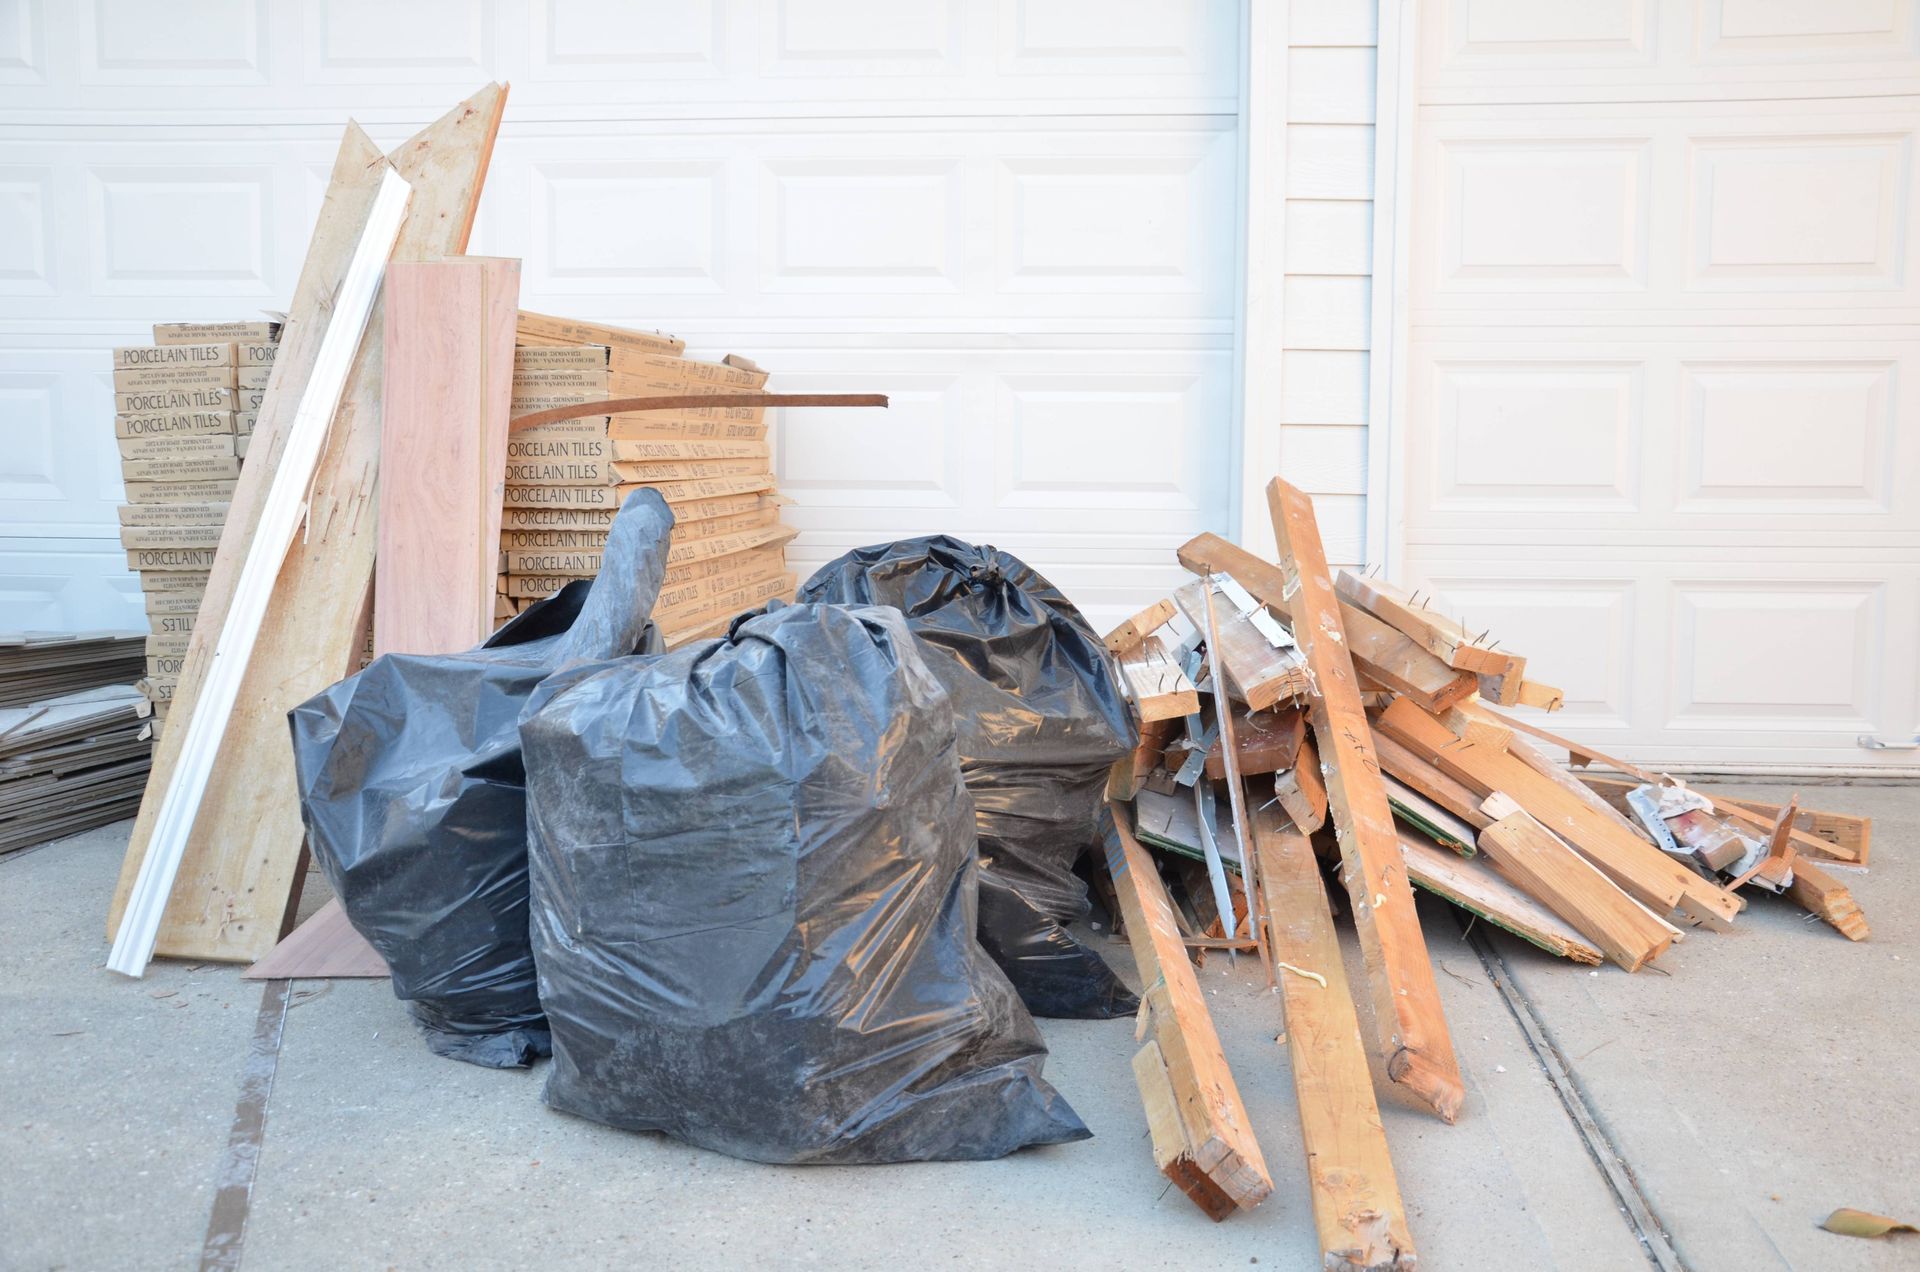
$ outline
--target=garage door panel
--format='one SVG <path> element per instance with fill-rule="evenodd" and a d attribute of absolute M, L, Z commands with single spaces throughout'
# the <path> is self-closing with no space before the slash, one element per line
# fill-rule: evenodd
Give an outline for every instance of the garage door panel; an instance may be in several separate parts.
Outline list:
<path fill-rule="evenodd" d="M 1432 368 L 1430 458 L 1415 468 L 1429 475 L 1427 507 L 1457 514 L 1531 511 L 1554 514 L 1574 505 L 1631 513 L 1639 509 L 1639 455 L 1645 415 L 1644 367 L 1638 363 L 1537 361 L 1438 361 Z"/>
<path fill-rule="evenodd" d="M 1503 291 L 1549 288 L 1643 289 L 1648 285 L 1647 254 L 1652 141 L 1648 138 L 1593 139 L 1573 142 L 1518 138 L 1444 141 L 1433 161 L 1440 168 L 1436 290 L 1444 292 Z"/>
<path fill-rule="evenodd" d="M 1803 64 L 1808 61 L 1841 62 L 1912 58 L 1917 53 L 1915 7 L 1911 0 L 1699 0 L 1698 49 L 1702 62 Z"/>
<path fill-rule="evenodd" d="M 1824 578 L 1731 580 L 1681 577 L 1671 582 L 1672 626 L 1675 636 L 1671 703 L 1666 727 L 1742 730 L 1871 732 L 1883 724 L 1886 705 L 1884 675 L 1885 581 Z"/>
<path fill-rule="evenodd" d="M 1915 0 L 1443 0 L 1433 20 L 1422 23 L 1427 101 L 1474 100 L 1495 92 L 1513 101 L 1617 100 L 1720 97 L 1763 85 L 1770 95 L 1817 96 L 1895 91 L 1916 77 Z"/>
<path fill-rule="evenodd" d="M 27 542 L 0 537 L 0 614 L 5 614 L 8 631 L 141 631 L 147 626 L 144 604 L 136 576 L 126 570 L 125 555 L 116 541 L 104 547 L 99 539 L 42 538 Z"/>
<path fill-rule="evenodd" d="M 1527 527 L 1560 542 L 1578 543 L 1591 536 L 1686 537 L 1740 534 L 1747 543 L 1796 543 L 1808 536 L 1850 533 L 1867 540 L 1920 546 L 1920 446 L 1899 424 L 1920 412 L 1920 330 L 1829 328 L 1815 341 L 1803 327 L 1748 334 L 1692 328 L 1649 329 L 1646 341 L 1619 342 L 1604 328 L 1587 331 L 1585 339 L 1488 329 L 1424 328 L 1409 345 L 1407 543 L 1451 541 L 1479 526 Z"/>
<path fill-rule="evenodd" d="M 51 188 L 51 168 L 0 167 L 0 296 L 46 297 L 55 290 L 51 248 L 53 237 L 51 218 L 57 199 Z"/>
<path fill-rule="evenodd" d="M 1912 133 L 1904 132 L 1813 137 L 1779 136 L 1697 138 L 1692 141 L 1693 180 L 1690 187 L 1688 284 L 1689 289 L 1792 290 L 1901 290 L 1910 234 Z"/>
<path fill-rule="evenodd" d="M 1718 114 L 1682 103 L 1624 107 L 1602 116 L 1553 111 L 1484 110 L 1437 113 L 1415 155 L 1415 200 L 1434 214 L 1415 218 L 1414 314 L 1574 310 L 1636 318 L 1659 312 L 1744 324 L 1760 321 L 1754 303 L 1859 311 L 1911 322 L 1920 312 L 1920 281 L 1910 263 L 1916 192 L 1914 141 L 1920 111 L 1907 99 L 1878 102 L 1870 112 L 1855 103 L 1742 103 L 1738 113 Z"/>
<path fill-rule="evenodd" d="M 1714 764 L 1871 769 L 1911 768 L 1911 752 L 1866 750 L 1857 744 L 1861 735 L 1901 740 L 1920 728 L 1920 660 L 1900 635 L 1920 624 L 1920 576 L 1910 551 L 1842 556 L 1812 547 L 1774 554 L 1737 545 L 1555 546 L 1518 540 L 1494 556 L 1471 544 L 1429 545 L 1406 578 L 1430 603 L 1528 658 L 1528 675 L 1567 690 L 1567 704 L 1547 726 L 1651 767 Z"/>
<path fill-rule="evenodd" d="M 168 7 L 166 31 L 149 39 L 151 6 L 132 0 L 0 0 L 0 110 L 56 110 L 78 120 L 120 110 L 167 111 L 183 121 L 216 121 L 235 109 L 280 122 L 336 122 L 345 109 L 369 119 L 400 111 L 417 124 L 445 104 L 448 88 L 496 78 L 512 81 L 515 110 L 524 118 L 612 114 L 754 117 L 770 102 L 809 102 L 843 112 L 884 115 L 901 103 L 937 104 L 975 114 L 1004 113 L 1012 100 L 1063 113 L 1136 109 L 1204 100 L 1211 112 L 1232 111 L 1236 98 L 1235 11 L 1212 0 L 1118 6 L 1079 0 L 900 0 L 883 6 L 839 0 L 413 0 L 314 0 L 298 5 L 270 0 L 206 0 Z M 49 64 L 48 49 L 61 50 L 60 74 Z"/>
<path fill-rule="evenodd" d="M 1679 445 L 1688 464 L 1676 511 L 1716 515 L 1729 512 L 1826 513 L 1890 516 L 1895 510 L 1898 363 L 1893 360 L 1797 362 L 1684 363 L 1680 369 L 1683 398 Z M 1902 508 L 1911 524 L 1913 508 Z"/>
<path fill-rule="evenodd" d="M 489 180 L 485 250 L 527 258 L 529 289 L 566 312 L 604 311 L 608 297 L 661 297 L 653 321 L 725 317 L 871 328 L 890 319 L 972 319 L 983 329 L 1047 322 L 1165 327 L 1170 322 L 1210 322 L 1223 331 L 1231 315 L 1233 240 L 1219 230 L 1235 196 L 1235 133 L 1230 121 L 1150 127 L 1091 122 L 1071 130 L 1032 121 L 989 130 L 708 130 L 622 128 L 591 137 L 531 130 L 502 140 Z"/>
<path fill-rule="evenodd" d="M 112 427 L 111 378 L 103 355 L 77 349 L 22 351 L 0 349 L 0 483 L 0 536 L 117 537 L 117 521 L 113 509 L 123 498 Z M 79 429 L 75 420 L 100 420 L 97 428 Z"/>

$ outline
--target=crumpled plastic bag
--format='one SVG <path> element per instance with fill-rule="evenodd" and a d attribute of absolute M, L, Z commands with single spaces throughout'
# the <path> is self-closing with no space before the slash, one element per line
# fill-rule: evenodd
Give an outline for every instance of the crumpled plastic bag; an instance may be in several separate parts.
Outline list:
<path fill-rule="evenodd" d="M 995 1158 L 1025 1146 L 1085 1138 L 1090 1132 L 1040 1073 L 1046 1048 L 1011 986 L 976 942 L 973 812 L 955 752 L 952 707 L 895 611 L 802 605 L 742 617 L 725 637 L 664 655 L 573 667 L 545 681 L 529 703 L 520 725 L 527 770 L 534 949 L 555 1051 L 545 1097 L 551 1107 L 620 1128 L 656 1131 L 741 1158 L 778 1163 L 856 1163 Z"/>
<path fill-rule="evenodd" d="M 1095 842 L 1109 769 L 1137 745 L 1137 732 L 1103 644 L 1068 598 L 1012 554 L 942 535 L 859 548 L 821 567 L 798 590 L 799 601 L 888 606 L 902 611 L 953 702 L 964 772 L 975 803 L 981 880 L 981 942 L 1002 966 L 1032 1012 L 1051 1017 L 1106 1018 L 1134 1013 L 1138 1001 L 1100 957 L 1064 928 L 1088 914 L 1087 888 L 1072 871 L 1077 858 Z"/>
<path fill-rule="evenodd" d="M 389 963 L 395 995 L 408 1003 L 434 1053 L 490 1067 L 523 1067 L 551 1050 L 528 938 L 525 796 L 517 719 L 528 696 L 553 671 L 572 662 L 663 648 L 648 619 L 664 575 L 672 515 L 657 492 L 630 495 L 611 527 L 600 573 L 530 607 L 474 650 L 448 655 L 387 655 L 290 712 L 302 813 L 312 850 L 352 924 Z"/>

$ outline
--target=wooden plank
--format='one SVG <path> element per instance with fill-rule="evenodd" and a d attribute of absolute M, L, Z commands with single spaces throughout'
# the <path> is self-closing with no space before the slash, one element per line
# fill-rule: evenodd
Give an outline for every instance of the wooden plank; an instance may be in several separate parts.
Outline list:
<path fill-rule="evenodd" d="M 1866 851 L 1871 819 L 1801 809 L 1796 813 L 1792 839 L 1799 853 L 1845 864 L 1866 865 L 1865 858 L 1852 856 L 1853 851 Z M 1759 801 L 1736 799 L 1692 786 L 1688 787 L 1712 802 L 1715 812 L 1739 822 L 1744 833 L 1764 831 L 1769 833 L 1783 806 Z M 1578 780 L 1626 818 L 1634 816 L 1624 796 L 1643 783 L 1637 779 L 1620 779 L 1582 773 Z M 1828 836 L 1816 835 L 1814 827 L 1827 828 Z"/>
<path fill-rule="evenodd" d="M 1302 740 L 1294 765 L 1275 775 L 1275 797 L 1295 827 L 1309 834 L 1315 833 L 1325 825 L 1328 811 L 1328 792 L 1322 776 L 1318 756 L 1312 740 Z"/>
<path fill-rule="evenodd" d="M 1871 818 L 1802 808 L 1795 815 L 1795 829 L 1830 846 L 1826 854 L 1834 860 L 1869 865 Z M 1754 800 L 1707 793 L 1716 806 L 1742 810 L 1770 820 L 1778 815 L 1781 805 Z M 1808 847 L 1804 841 L 1796 840 L 1804 848 Z"/>
<path fill-rule="evenodd" d="M 1478 686 L 1474 676 L 1454 670 L 1401 633 L 1353 606 L 1340 604 L 1340 616 L 1353 663 L 1372 682 L 1410 697 L 1429 709 L 1442 710 L 1472 694 Z M 1201 534 L 1179 547 L 1178 557 L 1183 567 L 1196 574 L 1227 573 L 1282 620 L 1288 620 L 1290 606 L 1282 569 L 1212 534 Z"/>
<path fill-rule="evenodd" d="M 1272 807 L 1255 815 L 1256 863 L 1268 904 L 1269 946 L 1279 967 L 1290 1061 L 1305 1152 L 1314 1219 L 1325 1269 L 1411 1269 L 1416 1257 L 1370 1077 L 1370 1071 L 1324 885 L 1310 840 Z"/>
<path fill-rule="evenodd" d="M 1150 636 L 1132 650 L 1119 658 L 1119 666 L 1122 682 L 1135 704 L 1143 723 L 1180 718 L 1197 713 L 1200 709 L 1199 695 L 1192 681 L 1168 653 L 1160 637 Z"/>
<path fill-rule="evenodd" d="M 1672 945 L 1672 932 L 1584 858 L 1507 797 L 1496 793 L 1485 801 L 1482 810 L 1499 819 L 1479 833 L 1478 846 L 1502 874 L 1597 944 L 1615 964 L 1632 973 Z"/>
<path fill-rule="evenodd" d="M 1617 816 L 1600 817 L 1590 806 L 1509 753 L 1496 752 L 1456 737 L 1442 722 L 1407 699 L 1398 699 L 1376 717 L 1376 728 L 1464 785 L 1481 799 L 1497 790 L 1510 796 L 1659 917 L 1679 907 L 1696 916 L 1729 921 L 1741 906 L 1738 899 L 1704 880 L 1622 825 Z"/>
<path fill-rule="evenodd" d="M 1177 1118 L 1170 1122 L 1163 1112 L 1169 1093 L 1142 1081 L 1142 1096 L 1151 1120 L 1161 1122 L 1167 1151 L 1160 1170 L 1214 1219 L 1223 1218 L 1231 1206 L 1249 1210 L 1272 1192 L 1272 1183 L 1174 919 L 1172 908 L 1153 862 L 1126 824 L 1127 808 L 1110 802 L 1105 834 L 1106 859 L 1142 985 L 1142 1011 L 1169 1086 Z"/>
<path fill-rule="evenodd" d="M 1793 864 L 1793 879 L 1786 889 L 1786 895 L 1808 912 L 1818 915 L 1852 941 L 1864 941 L 1870 937 L 1870 929 L 1865 916 L 1847 888 L 1804 858 L 1798 858 Z"/>
<path fill-rule="evenodd" d="M 1500 747 L 1574 798 L 1587 805 L 1596 815 L 1616 821 L 1622 827 L 1651 844 L 1652 837 L 1631 813 L 1623 813 L 1588 787 L 1571 771 L 1514 734 L 1515 730 L 1551 741 L 1552 736 L 1501 713 L 1494 712 L 1479 702 L 1470 701 L 1458 705 L 1449 716 L 1449 725 L 1459 736 L 1467 736 L 1476 728 L 1502 730 Z M 1451 718 L 1457 714 L 1472 722 L 1472 727 L 1463 728 Z M 1481 732 L 1473 734 L 1477 740 L 1488 735 Z"/>
<path fill-rule="evenodd" d="M 1335 584 L 1342 599 L 1368 612 L 1409 637 L 1454 668 L 1478 675 L 1511 679 L 1514 698 L 1524 677 L 1524 658 L 1482 646 L 1458 621 L 1417 604 L 1406 592 L 1382 579 L 1362 576 L 1341 570 Z"/>
<path fill-rule="evenodd" d="M 491 635 L 521 262 L 508 258 L 452 257 L 438 261 L 394 262 L 384 283 L 386 312 L 375 593 L 375 652 L 453 653 L 476 645 Z"/>
<path fill-rule="evenodd" d="M 1270 513 L 1286 579 L 1275 593 L 1290 598 L 1294 632 L 1310 671 L 1309 716 L 1322 765 L 1355 922 L 1367 961 L 1378 1029 L 1389 1076 L 1424 1101 L 1449 1123 L 1456 1119 L 1465 1093 L 1397 840 L 1342 623 L 1342 613 L 1327 567 L 1310 498 L 1276 477 L 1267 487 Z"/>
<path fill-rule="evenodd" d="M 337 898 L 330 900 L 243 974 L 243 979 L 383 978 L 391 974 L 384 960 L 352 926 Z"/>
<path fill-rule="evenodd" d="M 215 770 L 223 778 L 209 787 L 161 927 L 156 954 L 251 963 L 276 944 L 294 887 L 302 834 L 286 721 L 286 711 L 345 675 L 357 660 L 363 603 L 372 581 L 383 336 L 377 304 L 312 486 L 307 533 L 283 565 Z M 235 489 L 198 622 L 156 756 L 155 769 L 130 844 L 108 925 L 113 932 L 150 840 L 159 800 L 181 751 L 181 717 L 190 713 L 212 659 L 214 616 L 226 613 L 321 332 L 316 321 L 334 291 L 355 234 L 342 235 L 338 215 L 323 218 L 302 273 L 253 434 L 253 445 Z M 391 164 L 414 188 L 393 260 L 429 259 L 463 251 L 507 91 L 497 83 L 482 90 L 392 152 Z M 355 188 L 381 156 L 354 127 L 334 173 L 344 192 Z"/>
<path fill-rule="evenodd" d="M 1564 690 L 1537 681 L 1523 680 L 1519 687 L 1517 704 L 1549 712 L 1560 710 L 1564 705 Z"/>
<path fill-rule="evenodd" d="M 1125 654 L 1171 619 L 1175 611 L 1174 602 L 1169 598 L 1164 598 L 1140 611 L 1108 633 L 1105 638 L 1106 648 L 1116 655 Z"/>
<path fill-rule="evenodd" d="M 1435 845 L 1404 827 L 1399 836 L 1404 861 L 1415 884 L 1553 954 L 1592 966 L 1605 961 L 1600 949 L 1562 919 L 1475 858 L 1465 858 Z"/>
<path fill-rule="evenodd" d="M 1432 764 L 1415 754 L 1390 735 L 1376 729 L 1373 739 L 1381 769 L 1475 829 L 1491 824 L 1491 820 L 1479 809 L 1480 797 Z"/>
<path fill-rule="evenodd" d="M 1305 713 L 1292 705 L 1256 712 L 1236 704 L 1233 716 L 1233 732 L 1237 748 L 1236 757 L 1241 775 L 1278 772 L 1294 765 L 1305 736 Z M 1223 743 L 1217 738 L 1202 769 L 1206 777 L 1216 780 L 1224 776 Z"/>
<path fill-rule="evenodd" d="M 1419 831 L 1423 836 L 1441 846 L 1464 856 L 1474 856 L 1477 850 L 1475 828 L 1447 811 L 1385 771 L 1383 766 L 1382 780 L 1387 792 L 1390 806 L 1397 819 Z M 1376 749 L 1381 740 L 1376 734 Z"/>
<path fill-rule="evenodd" d="M 884 394 L 773 394 L 757 391 L 680 394 L 654 394 L 624 398 L 600 399 L 558 406 L 513 416 L 508 427 L 511 433 L 569 420 L 646 413 L 734 407 L 770 408 L 823 407 L 887 408 L 890 400 Z"/>
<path fill-rule="evenodd" d="M 1275 648 L 1248 619 L 1229 606 L 1217 604 L 1218 653 L 1225 670 L 1226 686 L 1234 696 L 1254 710 L 1263 710 L 1294 699 L 1305 687 L 1302 661 L 1292 648 Z M 1190 623 L 1199 631 L 1207 631 L 1206 612 L 1207 584 L 1204 579 L 1177 589 L 1174 599 Z"/>

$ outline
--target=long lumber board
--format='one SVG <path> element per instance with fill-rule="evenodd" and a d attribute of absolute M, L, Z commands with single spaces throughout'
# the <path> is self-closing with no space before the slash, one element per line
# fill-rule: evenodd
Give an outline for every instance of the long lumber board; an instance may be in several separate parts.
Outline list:
<path fill-rule="evenodd" d="M 1478 682 L 1472 674 L 1455 670 L 1405 636 L 1361 610 L 1342 602 L 1338 607 L 1351 657 L 1357 669 L 1370 679 L 1433 710 L 1443 710 L 1474 692 Z M 1208 532 L 1189 540 L 1177 550 L 1182 566 L 1194 574 L 1224 573 L 1230 575 L 1256 599 L 1290 622 L 1291 607 L 1284 572 L 1278 567 Z"/>
<path fill-rule="evenodd" d="M 1407 699 L 1398 699 L 1376 717 L 1376 728 L 1483 798 L 1497 791 L 1507 794 L 1660 917 L 1680 908 L 1694 917 L 1730 921 L 1740 908 L 1740 900 L 1701 878 L 1622 825 L 1616 816 L 1601 817 L 1586 803 L 1507 752 L 1457 737 L 1445 724 Z"/>
<path fill-rule="evenodd" d="M 1465 1093 L 1404 863 L 1342 623 L 1342 612 L 1328 569 L 1310 498 L 1277 477 L 1267 487 L 1269 509 L 1285 577 L 1278 594 L 1288 600 L 1294 634 L 1310 671 L 1309 715 L 1343 863 L 1342 875 L 1367 963 L 1378 1031 L 1388 1074 L 1450 1123 L 1457 1118 Z"/>
<path fill-rule="evenodd" d="M 376 303 L 313 484 L 306 537 L 294 546 L 279 577 L 165 914 L 154 951 L 157 955 L 250 963 L 265 955 L 282 935 L 292 908 L 303 839 L 286 723 L 286 711 L 345 675 L 356 662 L 375 549 L 375 501 L 384 340 L 381 309 Z M 380 173 L 382 155 L 357 126 L 350 126 L 294 297 L 244 467 L 236 486 L 189 649 L 111 907 L 107 934 L 115 934 L 187 731 L 177 724 L 190 713 L 212 660 L 214 640 L 230 601 L 323 329 L 322 316 L 353 248 Z M 414 191 L 392 260 L 431 259 L 464 251 L 507 91 L 490 84 L 386 157 Z"/>
<path fill-rule="evenodd" d="M 385 279 L 384 386 L 380 432 L 374 639 L 374 653 L 439 654 L 472 648 L 492 633 L 520 274 L 517 258 L 462 257 L 393 263 Z"/>
<path fill-rule="evenodd" d="M 1502 794 L 1487 799 L 1485 811 L 1499 819 L 1479 832 L 1478 842 L 1482 852 L 1502 874 L 1592 940 L 1616 964 L 1631 974 L 1671 946 L 1675 933 L 1581 855 Z"/>
<path fill-rule="evenodd" d="M 1155 1160 L 1162 1172 L 1216 1222 L 1237 1208 L 1250 1209 L 1271 1193 L 1272 1183 L 1179 932 L 1168 897 L 1152 861 L 1127 824 L 1128 808 L 1111 802 L 1104 829 L 1107 862 L 1142 985 L 1142 1008 L 1153 1036 L 1134 1062 L 1154 1141 Z"/>
<path fill-rule="evenodd" d="M 1328 896 L 1310 840 L 1270 806 L 1256 813 L 1254 830 L 1256 863 L 1267 905 L 1270 949 L 1279 969 L 1292 1074 L 1305 1151 L 1314 1219 L 1325 1268 L 1363 1270 L 1411 1269 L 1416 1257 L 1370 1077 L 1370 1070 L 1333 923 Z"/>
<path fill-rule="evenodd" d="M 1399 833 L 1402 856 L 1416 885 L 1548 952 L 1594 967 L 1606 960 L 1601 950 L 1565 921 L 1492 870 L 1490 865 L 1440 847 L 1404 826 Z"/>
<path fill-rule="evenodd" d="M 1513 681 L 1511 691 L 1516 698 L 1524 673 L 1525 659 L 1481 646 L 1457 621 L 1419 606 L 1406 593 L 1383 580 L 1341 571 L 1335 584 L 1343 600 L 1365 610 L 1412 639 L 1456 669 Z"/>

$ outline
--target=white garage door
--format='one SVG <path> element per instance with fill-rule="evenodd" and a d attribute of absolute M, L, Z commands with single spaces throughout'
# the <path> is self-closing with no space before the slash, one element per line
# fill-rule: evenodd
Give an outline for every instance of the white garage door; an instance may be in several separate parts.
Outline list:
<path fill-rule="evenodd" d="M 1229 481 L 1239 6 L 1230 0 L 1114 4 L 1099 0 L 405 0 L 0 1 L 0 628 L 140 625 L 134 579 L 117 566 L 113 506 L 119 499 L 104 349 L 141 340 L 153 320 L 241 317 L 286 302 L 341 124 L 349 112 L 390 143 L 491 77 L 514 84 L 471 251 L 522 256 L 529 307 L 664 328 L 686 336 L 691 354 L 749 353 L 787 390 L 868 389 L 894 394 L 889 413 L 791 414 L 775 430 L 780 482 L 803 534 L 790 555 L 802 572 L 859 543 L 937 529 L 995 543 L 1026 556 L 1102 618 L 1178 578 L 1171 546 L 1224 523 Z"/>
<path fill-rule="evenodd" d="M 1404 501 L 1405 569 L 1478 630 L 1489 627 L 1567 692 L 1565 730 L 1649 763 L 1854 767 L 1911 766 L 1916 752 L 1867 749 L 1861 736 L 1909 741 L 1920 723 L 1920 326 L 1914 138 L 1920 105 L 1920 25 L 1913 0 L 1526 0 L 1453 0 L 1424 11 L 1415 117 Z"/>

